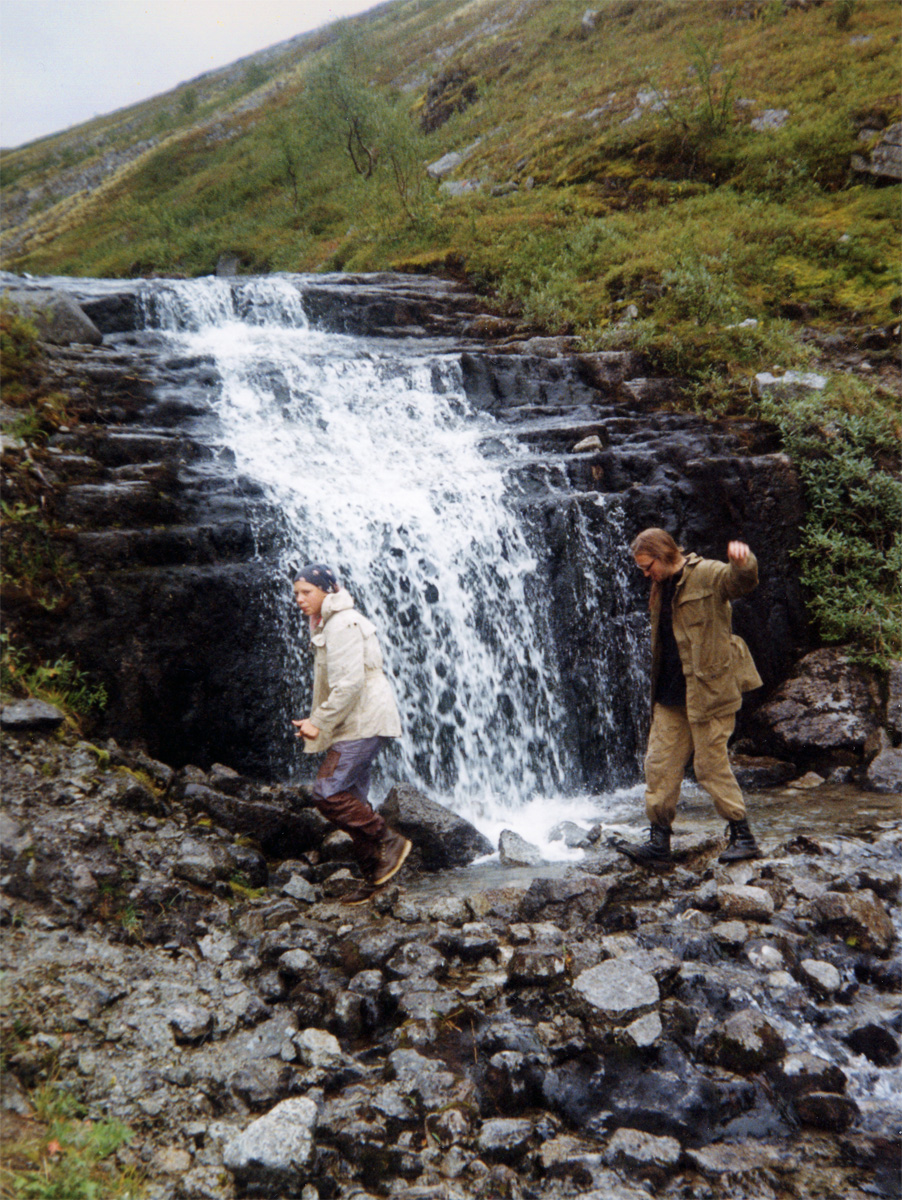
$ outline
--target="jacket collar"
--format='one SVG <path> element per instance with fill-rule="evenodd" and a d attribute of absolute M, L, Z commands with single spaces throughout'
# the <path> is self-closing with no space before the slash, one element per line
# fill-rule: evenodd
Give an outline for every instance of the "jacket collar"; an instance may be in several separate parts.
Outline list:
<path fill-rule="evenodd" d="M 678 589 L 682 588 L 685 584 L 688 577 L 688 572 L 703 560 L 693 552 L 684 555 L 685 561 L 679 578 L 676 585 Z"/>
<path fill-rule="evenodd" d="M 320 617 L 323 624 L 333 615 L 338 612 L 345 611 L 354 607 L 354 601 L 349 592 L 342 587 L 336 592 L 327 594 L 323 602 Z"/>

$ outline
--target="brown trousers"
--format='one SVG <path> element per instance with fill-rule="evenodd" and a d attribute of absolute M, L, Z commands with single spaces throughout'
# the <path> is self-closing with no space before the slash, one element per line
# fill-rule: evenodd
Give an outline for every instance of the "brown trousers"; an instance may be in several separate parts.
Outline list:
<path fill-rule="evenodd" d="M 697 781 L 712 797 L 717 812 L 725 821 L 745 820 L 746 812 L 743 796 L 729 763 L 727 745 L 735 727 L 735 714 L 699 723 L 690 723 L 684 707 L 673 707 L 655 704 L 645 763 L 646 791 L 646 812 L 651 823 L 671 827 L 675 816 L 685 768 L 691 757 Z"/>
<path fill-rule="evenodd" d="M 355 854 L 365 874 L 378 863 L 379 847 L 387 827 L 382 816 L 373 810 L 367 799 L 372 761 L 384 739 L 374 738 L 363 741 L 336 743 L 327 753 L 319 769 L 312 791 L 313 802 L 321 814 L 352 838 Z"/>

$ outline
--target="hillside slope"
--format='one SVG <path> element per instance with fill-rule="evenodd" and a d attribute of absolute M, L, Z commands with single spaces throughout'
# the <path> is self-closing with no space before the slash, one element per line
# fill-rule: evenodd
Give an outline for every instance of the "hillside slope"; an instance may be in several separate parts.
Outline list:
<path fill-rule="evenodd" d="M 583 0 L 395 0 L 354 21 L 277 46 L 148 101 L 3 156 L 3 266 L 16 270 L 106 275 L 210 273 L 225 256 L 247 271 L 419 267 L 464 270 L 519 303 L 540 323 L 596 336 L 627 313 L 643 319 L 664 306 L 675 319 L 772 314 L 886 325 L 898 313 L 899 291 L 894 269 L 896 193 L 849 163 L 900 116 L 898 6 L 888 0 L 605 0 L 587 22 Z M 425 164 L 468 149 L 471 153 L 438 180 L 426 175 Z"/>

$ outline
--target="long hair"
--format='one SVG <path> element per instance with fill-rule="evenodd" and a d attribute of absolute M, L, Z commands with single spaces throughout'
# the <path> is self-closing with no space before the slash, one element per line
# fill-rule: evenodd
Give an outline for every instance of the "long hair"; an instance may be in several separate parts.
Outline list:
<path fill-rule="evenodd" d="M 634 558 L 638 555 L 647 555 L 669 566 L 675 566 L 683 553 L 682 549 L 668 532 L 659 528 L 652 527 L 644 530 L 638 534 L 631 544 L 630 549 Z M 658 600 L 662 584 L 653 580 L 649 600 L 649 607 L 653 608 Z"/>

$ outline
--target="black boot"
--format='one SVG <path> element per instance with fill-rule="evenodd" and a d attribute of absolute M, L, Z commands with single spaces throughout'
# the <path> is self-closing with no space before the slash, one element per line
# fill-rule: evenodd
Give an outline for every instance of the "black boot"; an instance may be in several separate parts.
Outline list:
<path fill-rule="evenodd" d="M 626 856 L 639 865 L 649 865 L 661 863 L 672 863 L 672 859 L 670 846 L 671 830 L 669 826 L 651 824 L 649 831 L 649 836 L 647 842 L 640 844 L 619 841 L 612 843 L 615 849 Z"/>
<path fill-rule="evenodd" d="M 727 863 L 760 857 L 760 850 L 750 829 L 747 819 L 736 821 L 730 821 L 728 825 L 729 840 L 726 848 L 717 861 Z"/>

